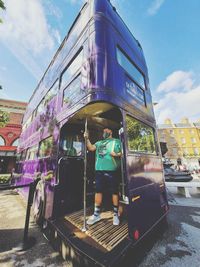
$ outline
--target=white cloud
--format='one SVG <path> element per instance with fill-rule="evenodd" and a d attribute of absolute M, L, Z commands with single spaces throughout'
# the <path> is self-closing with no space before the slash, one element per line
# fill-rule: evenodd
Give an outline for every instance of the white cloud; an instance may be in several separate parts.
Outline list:
<path fill-rule="evenodd" d="M 157 123 L 163 123 L 166 118 L 171 118 L 173 122 L 178 122 L 183 117 L 187 117 L 192 121 L 197 121 L 200 117 L 200 110 L 199 106 L 200 100 L 200 84 L 196 84 L 197 76 L 196 76 L 190 72 L 177 71 L 168 76 L 174 77 L 176 73 L 182 74 L 186 74 L 181 76 L 183 79 L 182 81 L 179 76 L 179 79 L 175 80 L 177 82 L 168 82 L 168 88 L 166 85 L 167 84 L 166 80 L 159 85 L 157 91 L 162 91 L 162 94 L 157 102 L 159 103 L 155 107 L 155 114 L 157 119 Z M 180 84 L 177 84 L 179 80 Z M 160 90 L 161 87 L 164 90 Z M 165 86 L 163 85 L 165 81 Z M 181 90 L 182 85 L 183 89 Z M 186 78 L 184 81 L 184 77 Z"/>
<path fill-rule="evenodd" d="M 50 25 L 49 25 L 45 16 L 45 12 L 44 8 L 41 3 L 41 0 L 18 0 L 17 4 L 13 4 L 13 0 L 5 0 L 6 11 L 2 15 L 3 19 L 3 23 L 0 28 L 0 40 L 16 57 L 32 74 L 37 79 L 41 78 L 42 73 L 44 72 L 44 68 L 48 65 L 50 56 L 55 48 L 55 38 L 56 36 L 56 41 L 60 41 L 58 32 L 56 29 L 52 29 Z"/>
<path fill-rule="evenodd" d="M 30 1 L 22 0 L 18 0 L 16 5 L 14 5 L 12 0 L 6 0 L 5 3 L 6 7 L 6 11 L 3 20 L 4 22 L 0 28 L 0 40 L 3 40 L 7 42 L 15 41 L 20 43 L 25 49 L 30 50 L 34 53 L 38 53 L 44 49 L 52 49 L 53 45 L 54 45 L 54 41 L 50 34 L 47 22 L 45 17 L 43 8 L 39 0 L 28 0 Z"/>
<path fill-rule="evenodd" d="M 176 71 L 171 74 L 158 86 L 157 91 L 160 92 L 167 92 L 178 89 L 184 89 L 188 90 L 192 88 L 194 82 L 193 77 L 193 73 L 191 72 L 186 72 L 182 71 L 178 70 L 180 71 Z"/>
<path fill-rule="evenodd" d="M 151 4 L 151 5 L 148 10 L 149 11 L 147 11 L 149 15 L 155 15 L 163 4 L 164 4 L 165 0 L 154 0 Z"/>
<path fill-rule="evenodd" d="M 52 31 L 53 35 L 58 44 L 61 44 L 62 41 L 60 33 L 57 29 L 53 30 Z"/>
<path fill-rule="evenodd" d="M 63 16 L 62 12 L 58 7 L 58 6 L 51 2 L 53 1 L 50 0 L 45 0 L 43 4 L 44 4 L 46 8 L 44 9 L 46 9 L 45 12 L 47 15 L 51 15 L 57 18 L 57 19 L 61 19 Z"/>

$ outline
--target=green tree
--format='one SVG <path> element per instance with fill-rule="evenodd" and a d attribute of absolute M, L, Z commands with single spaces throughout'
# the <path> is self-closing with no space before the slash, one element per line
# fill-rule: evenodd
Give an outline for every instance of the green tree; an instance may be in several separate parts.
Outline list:
<path fill-rule="evenodd" d="M 133 151 L 137 151 L 153 153 L 155 152 L 155 146 L 153 130 L 148 126 L 144 124 L 139 121 L 127 116 L 127 125 L 128 143 L 129 149 Z"/>
<path fill-rule="evenodd" d="M 9 120 L 9 116 L 8 112 L 7 112 L 0 110 L 0 128 L 1 128 L 5 127 Z"/>
<path fill-rule="evenodd" d="M 3 1 L 1 0 L 0 1 L 0 8 L 4 10 L 6 9 L 6 8 Z M 2 23 L 1 17 L 0 19 L 0 23 Z"/>

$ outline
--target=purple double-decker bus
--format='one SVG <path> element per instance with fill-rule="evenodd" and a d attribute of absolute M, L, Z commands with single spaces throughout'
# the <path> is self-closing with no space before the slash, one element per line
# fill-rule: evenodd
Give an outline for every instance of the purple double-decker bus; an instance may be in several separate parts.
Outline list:
<path fill-rule="evenodd" d="M 30 99 L 23 121 L 23 127 L 18 149 L 18 163 L 14 177 L 17 184 L 32 182 L 36 178 L 40 179 L 34 195 L 33 211 L 36 221 L 44 227 L 46 234 L 54 246 L 62 252 L 64 258 L 71 260 L 74 266 L 116 266 L 122 259 L 128 248 L 135 244 L 157 224 L 165 218 L 168 210 L 168 206 L 164 181 L 161 156 L 158 142 L 147 68 L 141 45 L 133 36 L 112 5 L 109 0 L 89 0 L 82 8 Z M 119 194 L 120 198 L 120 226 L 113 226 L 110 208 L 110 195 L 105 195 L 103 206 L 103 220 L 85 229 L 85 220 L 92 212 L 95 190 L 94 170 L 95 154 L 86 150 L 83 134 L 87 126 L 92 144 L 101 139 L 102 129 L 107 126 L 114 128 L 114 137 L 120 138 L 123 151 L 121 161 Z"/>

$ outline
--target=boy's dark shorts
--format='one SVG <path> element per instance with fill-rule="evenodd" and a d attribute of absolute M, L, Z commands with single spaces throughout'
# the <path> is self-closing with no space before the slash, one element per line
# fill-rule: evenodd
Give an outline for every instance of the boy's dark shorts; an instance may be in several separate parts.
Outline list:
<path fill-rule="evenodd" d="M 119 192 L 119 175 L 117 171 L 96 171 L 95 173 L 96 189 L 96 193 L 102 193 L 106 191 L 110 192 L 112 194 L 118 194 Z"/>

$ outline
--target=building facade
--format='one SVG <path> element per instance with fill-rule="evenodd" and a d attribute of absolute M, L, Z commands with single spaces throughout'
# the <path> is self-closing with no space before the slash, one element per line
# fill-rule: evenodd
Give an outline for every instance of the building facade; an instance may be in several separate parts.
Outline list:
<path fill-rule="evenodd" d="M 0 99 L 0 113 L 1 119 L 4 115 L 8 117 L 8 122 L 4 125 L 0 124 L 0 173 L 10 173 L 15 166 L 16 155 L 15 157 L 15 155 L 19 137 L 21 133 L 22 125 L 21 126 L 23 116 L 25 112 L 27 104 L 28 103 L 10 100 Z"/>
<path fill-rule="evenodd" d="M 171 160 L 175 164 L 185 164 L 189 168 L 193 169 L 195 168 L 200 169 L 200 120 L 195 123 L 191 123 L 188 118 L 184 118 L 178 123 L 173 123 L 170 119 L 166 119 L 164 124 L 158 124 L 158 135 L 160 142 L 166 142 L 168 150 L 165 157 Z"/>

